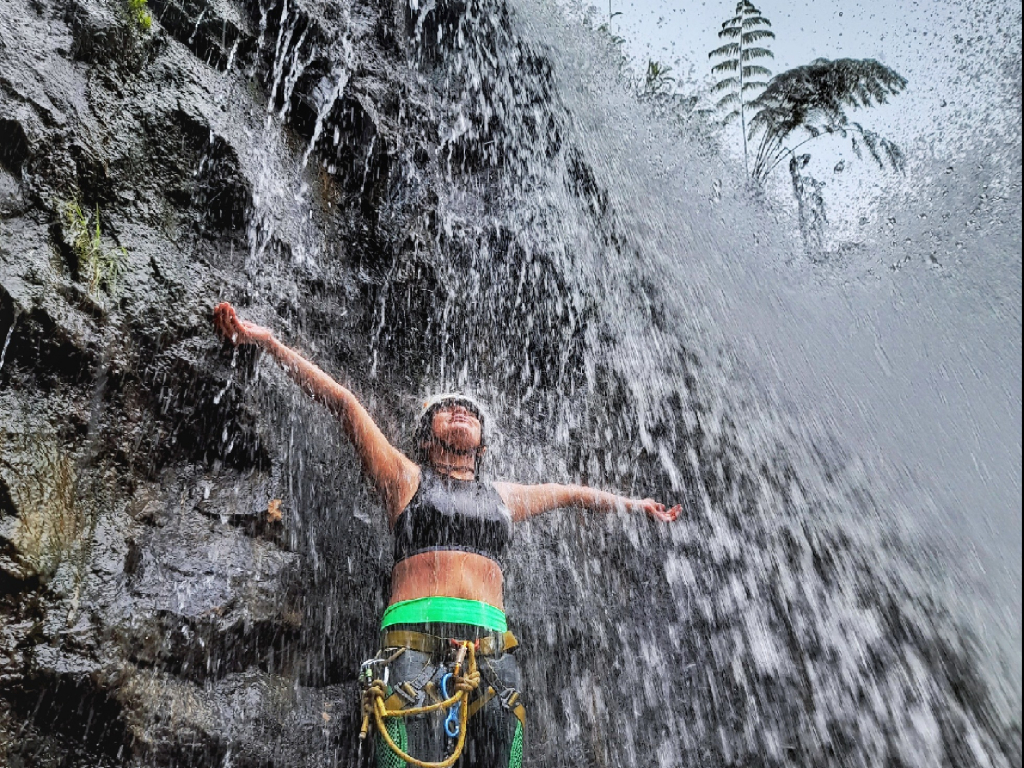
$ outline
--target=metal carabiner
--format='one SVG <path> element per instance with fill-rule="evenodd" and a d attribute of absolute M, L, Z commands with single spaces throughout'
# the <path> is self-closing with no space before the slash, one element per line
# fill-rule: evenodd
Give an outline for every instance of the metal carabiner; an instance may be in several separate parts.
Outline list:
<path fill-rule="evenodd" d="M 386 686 L 389 678 L 389 668 L 386 663 L 386 660 L 374 657 L 361 663 L 358 678 L 363 685 L 369 685 L 374 679 L 376 673 L 375 668 L 379 665 L 385 665 L 381 679 Z"/>

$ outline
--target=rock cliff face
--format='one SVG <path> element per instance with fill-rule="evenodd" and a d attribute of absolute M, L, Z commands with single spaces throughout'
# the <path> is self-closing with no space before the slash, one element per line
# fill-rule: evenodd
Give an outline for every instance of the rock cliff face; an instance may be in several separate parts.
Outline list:
<path fill-rule="evenodd" d="M 508 226 L 507 191 L 544 193 L 548 165 L 607 254 L 629 253 L 629 242 L 573 133 L 545 55 L 516 36 L 512 10 L 502 3 L 368 4 L 282 0 L 149 0 L 149 30 L 123 0 L 7 1 L 0 8 L 0 764 L 15 766 L 349 766 L 358 764 L 356 666 L 373 651 L 390 565 L 388 533 L 336 428 L 277 371 L 249 352 L 228 350 L 211 332 L 211 308 L 226 299 L 345 379 L 401 445 L 415 396 L 441 384 L 484 381 L 525 414 L 578 413 L 566 426 L 521 427 L 518 439 L 563 442 L 562 475 L 667 493 L 677 471 L 690 492 L 688 520 L 668 534 L 634 520 L 577 530 L 569 518 L 528 528 L 508 574 L 511 617 L 523 637 L 531 710 L 530 765 L 723 765 L 1020 764 L 1020 733 L 992 706 L 969 644 L 939 609 L 865 559 L 870 545 L 806 520 L 828 512 L 782 455 L 770 466 L 743 459 L 735 421 L 719 418 L 695 355 L 683 349 L 670 365 L 679 382 L 644 426 L 614 415 L 635 405 L 629 384 L 597 354 L 605 335 L 601 301 L 560 249 L 527 244 Z M 638 279 L 638 302 L 650 302 L 655 289 Z"/>
<path fill-rule="evenodd" d="M 0 398 L 0 573 L 3 589 L 0 653 L 0 763 L 15 765 L 353 765 L 356 761 L 354 668 L 373 651 L 388 569 L 388 536 L 335 429 L 284 378 L 259 367 L 252 353 L 225 350 L 210 331 L 211 308 L 217 300 L 232 299 L 247 317 L 268 323 L 330 370 L 344 372 L 399 441 L 408 403 L 437 355 L 439 314 L 455 289 L 445 275 L 481 241 L 478 232 L 438 232 L 438 191 L 452 163 L 464 178 L 517 162 L 515 157 L 486 158 L 503 126 L 476 124 L 474 140 L 444 140 L 437 63 L 463 9 L 444 6 L 417 20 L 403 6 L 151 0 L 152 29 L 145 29 L 122 0 L 58 3 L 6 2 L 0 12 L 0 207 L 0 323 L 4 335 Z M 544 315 L 545 302 L 566 285 L 549 269 L 526 288 L 537 338 L 571 342 L 532 351 L 530 363 L 559 356 L 555 369 L 579 369 L 578 322 Z M 486 340 L 521 355 L 517 327 L 508 322 Z M 491 304 L 481 314 L 513 320 L 517 312 Z M 498 248 L 515 248 L 492 231 L 482 237 Z M 366 367 L 377 355 L 382 362 L 369 383 Z M 549 98 L 526 87 L 521 93 L 539 103 Z"/>
<path fill-rule="evenodd" d="M 58 4 L 6 3 L 1 11 L 0 122 L 2 212 L 0 311 L 5 338 L 0 401 L 0 577 L 2 584 L 0 763 L 14 765 L 322 765 L 353 764 L 352 716 L 352 662 L 371 648 L 381 599 L 383 531 L 353 474 L 351 458 L 328 437 L 291 434 L 304 425 L 275 413 L 304 412 L 283 379 L 267 387 L 263 403 L 242 396 L 256 369 L 254 356 L 225 351 L 211 333 L 210 308 L 222 297 L 239 302 L 249 316 L 286 328 L 310 325 L 331 331 L 328 347 L 314 350 L 323 364 L 357 374 L 348 361 L 366 359 L 378 283 L 372 276 L 397 262 L 411 217 L 430 214 L 416 199 L 378 219 L 401 184 L 388 164 L 398 157 L 395 125 L 402 82 L 387 75 L 404 65 L 389 8 L 366 7 L 343 20 L 256 4 L 152 2 L 153 29 L 145 32 L 118 1 Z M 258 218 L 277 203 L 274 175 L 297 169 L 323 109 L 335 112 L 331 150 L 318 151 L 302 179 L 311 187 L 301 217 Z M 303 534 L 328 511 L 316 505 L 325 498 L 344 503 L 348 523 L 329 533 L 345 546 L 320 548 L 331 565 L 316 575 Z M 99 218 L 99 252 L 123 262 L 117 282 L 91 281 L 68 204 L 80 206 L 89 240 Z M 324 27 L 345 26 L 352 58 L 345 96 L 316 89 L 337 87 Z M 324 489 L 292 490 L 287 459 L 311 441 Z M 318 270 L 302 262 L 300 225 L 318 229 L 326 252 Z M 280 522 L 267 515 L 274 499 L 282 500 Z M 274 155 L 264 154 L 268 140 L 281 142 Z M 267 227 L 250 240 L 246 226 Z M 270 291 L 268 304 L 247 298 Z"/>

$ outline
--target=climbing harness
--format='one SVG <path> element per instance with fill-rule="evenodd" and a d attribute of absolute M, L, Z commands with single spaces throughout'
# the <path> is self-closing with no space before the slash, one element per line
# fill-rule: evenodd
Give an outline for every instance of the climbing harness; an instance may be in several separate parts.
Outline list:
<path fill-rule="evenodd" d="M 525 711 L 516 689 L 501 686 L 496 679 L 489 679 L 486 689 L 470 704 L 470 695 L 481 687 L 481 672 L 476 657 L 496 655 L 516 647 L 517 641 L 510 632 L 473 641 L 447 639 L 412 631 L 399 630 L 385 633 L 384 648 L 400 646 L 387 658 L 374 657 L 360 666 L 359 682 L 363 690 L 362 703 L 363 718 L 360 733 L 361 742 L 368 736 L 372 722 L 384 743 L 398 759 L 416 768 L 450 768 L 460 757 L 466 745 L 468 720 L 490 701 L 497 696 L 502 707 L 512 712 L 519 721 L 519 732 L 525 725 Z M 431 762 L 418 759 L 407 753 L 396 741 L 388 727 L 389 721 L 445 710 L 444 733 L 455 742 L 452 753 L 443 761 Z M 439 687 L 429 681 L 437 667 L 428 668 L 414 681 L 388 686 L 388 666 L 408 649 L 431 654 L 446 651 L 452 648 L 456 650 L 453 667 L 441 676 Z"/>
<path fill-rule="evenodd" d="M 435 656 L 450 647 L 450 640 L 433 635 L 411 630 L 389 630 L 384 632 L 382 648 L 405 648 Z M 490 656 L 510 652 L 518 647 L 518 641 L 510 630 L 482 637 L 473 643 L 478 656 Z M 398 616 L 394 623 L 412 623 L 406 617 Z M 445 599 L 449 602 L 442 603 L 441 608 L 451 611 L 450 603 L 455 601 L 451 599 Z"/>
<path fill-rule="evenodd" d="M 391 702 L 385 680 L 381 678 L 366 678 L 362 670 L 373 670 L 377 665 L 375 660 L 366 661 L 361 667 L 360 681 L 364 684 L 363 699 L 363 718 L 359 739 L 364 740 L 368 734 L 371 717 L 381 737 L 396 756 L 408 764 L 417 768 L 450 768 L 462 754 L 466 739 L 466 724 L 468 717 L 468 707 L 463 705 L 471 692 L 480 686 L 480 674 L 477 668 L 475 644 L 470 641 L 451 641 L 458 647 L 453 670 L 442 681 L 443 700 L 422 706 L 406 708 L 392 708 L 387 705 Z M 392 738 L 385 723 L 386 719 L 411 717 L 443 709 L 450 710 L 445 722 L 445 732 L 457 740 L 453 752 L 447 759 L 437 762 L 422 761 L 406 753 Z M 446 695 L 448 678 L 454 680 L 455 694 Z M 454 713 L 457 718 L 453 726 L 454 734 L 449 729 L 449 723 Z M 402 648 L 390 657 L 388 661 L 392 660 L 406 649 Z M 462 665 L 466 662 L 466 674 L 462 675 Z"/>

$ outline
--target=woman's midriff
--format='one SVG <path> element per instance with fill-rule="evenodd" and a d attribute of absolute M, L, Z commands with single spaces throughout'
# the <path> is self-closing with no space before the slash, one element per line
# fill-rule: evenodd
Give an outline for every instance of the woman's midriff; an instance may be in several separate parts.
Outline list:
<path fill-rule="evenodd" d="M 480 601 L 503 610 L 503 578 L 501 569 L 495 561 L 481 555 L 461 551 L 437 550 L 418 554 L 401 561 L 393 567 L 390 604 L 427 597 L 442 596 Z"/>

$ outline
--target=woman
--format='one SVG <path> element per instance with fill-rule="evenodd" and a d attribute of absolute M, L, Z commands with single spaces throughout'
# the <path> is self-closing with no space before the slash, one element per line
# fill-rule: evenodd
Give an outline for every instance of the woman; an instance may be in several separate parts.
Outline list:
<path fill-rule="evenodd" d="M 240 320 L 231 305 L 223 302 L 214 309 L 214 326 L 233 345 L 255 344 L 271 354 L 300 386 L 337 416 L 360 458 L 363 471 L 381 496 L 396 543 L 390 602 L 382 620 L 382 653 L 364 665 L 361 677 L 367 685 L 367 717 L 377 723 L 377 766 L 399 768 L 410 764 L 491 768 L 517 768 L 521 764 L 524 711 L 519 698 L 520 674 L 512 652 L 517 643 L 507 629 L 503 605 L 503 579 L 500 559 L 511 543 L 512 524 L 557 508 L 641 512 L 661 521 L 675 521 L 681 507 L 668 508 L 652 499 L 636 500 L 582 486 L 553 484 L 525 485 L 505 482 L 483 483 L 478 478 L 479 463 L 486 449 L 483 411 L 471 398 L 461 395 L 438 396 L 425 404 L 416 438 L 416 462 L 392 446 L 354 395 L 309 361 L 276 340 L 268 329 Z"/>

